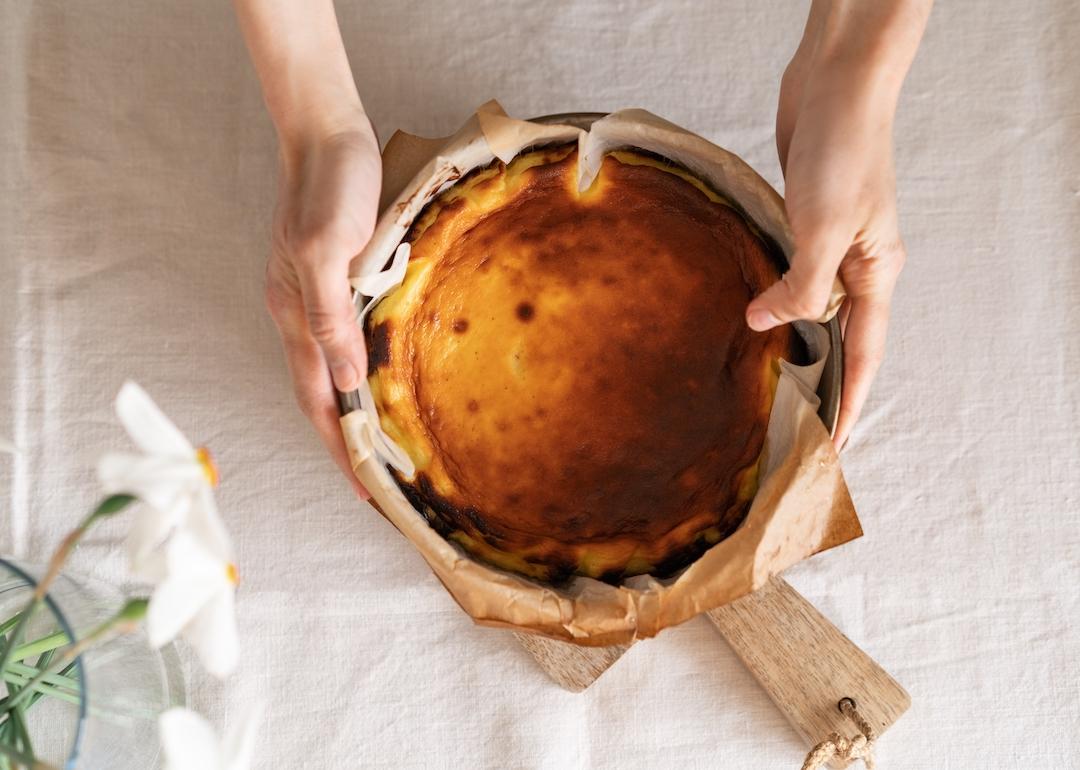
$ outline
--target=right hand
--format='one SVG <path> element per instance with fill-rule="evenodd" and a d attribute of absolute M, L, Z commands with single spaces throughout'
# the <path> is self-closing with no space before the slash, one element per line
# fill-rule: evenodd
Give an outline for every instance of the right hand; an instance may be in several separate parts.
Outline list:
<path fill-rule="evenodd" d="M 381 160 L 378 141 L 368 118 L 361 112 L 335 124 L 333 131 L 306 138 L 295 146 L 282 145 L 277 204 L 273 221 L 272 248 L 266 270 L 266 305 L 280 333 L 298 404 L 362 500 L 371 497 L 352 472 L 339 421 L 340 416 L 335 390 L 354 391 L 366 375 L 367 361 L 363 337 L 350 296 L 348 274 L 350 262 L 368 243 L 376 222 L 381 185 Z"/>
<path fill-rule="evenodd" d="M 795 61 L 784 74 L 777 120 L 777 146 L 785 178 L 785 205 L 795 245 L 790 271 L 748 305 L 748 323 L 759 332 L 796 319 L 815 320 L 824 312 L 836 275 L 842 279 L 847 295 L 839 314 L 843 335 L 844 370 L 840 409 L 833 439 L 838 450 L 844 446 L 859 416 L 884 356 L 892 295 L 905 260 L 905 250 L 899 233 L 893 164 L 892 129 L 899 88 L 884 88 L 872 74 L 862 74 L 846 60 L 841 66 L 826 62 L 803 68 Z"/>

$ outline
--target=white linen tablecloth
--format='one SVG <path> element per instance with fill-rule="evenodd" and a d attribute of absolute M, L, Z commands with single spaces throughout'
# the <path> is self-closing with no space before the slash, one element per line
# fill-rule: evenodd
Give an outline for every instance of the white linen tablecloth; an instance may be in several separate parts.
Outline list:
<path fill-rule="evenodd" d="M 217 684 L 187 656 L 192 705 L 222 725 L 253 697 L 271 701 L 258 752 L 258 767 L 651 768 L 796 768 L 806 749 L 710 625 L 700 618 L 635 647 L 585 694 L 568 694 L 550 683 L 507 633 L 472 626 L 407 542 L 369 507 L 356 502 L 294 405 L 275 332 L 261 305 L 262 272 L 274 195 L 275 139 L 229 5 L 223 2 L 11 2 L 0 8 L 0 428 L 26 450 L 15 462 L 0 461 L 0 552 L 40 562 L 96 495 L 93 464 L 102 449 L 127 446 L 110 407 L 124 378 L 141 381 L 187 433 L 214 450 L 224 477 L 218 496 L 239 548 L 243 661 L 235 678 Z M 914 707 L 880 742 L 879 758 L 884 768 L 1080 768 L 1080 387 L 1080 6 L 1067 0 L 1018 3 L 939 2 L 901 100 L 896 132 L 899 205 L 910 258 L 895 299 L 889 356 L 842 462 L 867 536 L 791 569 L 789 580 L 911 690 Z M 514 116 L 642 106 L 738 152 L 782 190 L 772 133 L 779 78 L 805 22 L 806 3 L 669 0 L 426 3 L 413 0 L 338 3 L 344 34 L 362 95 L 384 142 L 397 127 L 428 136 L 449 133 L 481 102 L 496 96 Z M 126 579 L 118 525 L 109 524 L 78 552 L 72 568 L 114 581 Z"/>

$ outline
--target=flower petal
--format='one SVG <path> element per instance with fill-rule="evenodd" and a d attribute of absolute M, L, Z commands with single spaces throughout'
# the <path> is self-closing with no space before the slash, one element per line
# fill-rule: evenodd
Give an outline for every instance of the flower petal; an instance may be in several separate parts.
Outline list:
<path fill-rule="evenodd" d="M 130 565 L 130 569 L 134 577 L 143 582 L 156 586 L 164 582 L 168 576 L 165 558 L 160 549 L 146 554 L 138 563 Z"/>
<path fill-rule="evenodd" d="M 234 721 L 226 731 L 222 744 L 222 750 L 225 770 L 249 770 L 252 764 L 257 732 L 263 720 L 265 709 L 265 703 L 258 701 L 248 707 L 238 721 Z"/>
<path fill-rule="evenodd" d="M 221 588 L 220 584 L 212 579 L 202 578 L 193 579 L 184 575 L 170 575 L 156 589 L 151 598 L 147 612 L 147 629 L 151 644 L 156 648 L 160 648 L 175 638 L 200 612 Z"/>
<path fill-rule="evenodd" d="M 194 455 L 194 448 L 183 434 L 160 409 L 145 391 L 134 382 L 129 381 L 124 383 L 116 399 L 116 411 L 121 422 L 137 446 L 148 454 L 162 454 L 181 457 Z"/>
<path fill-rule="evenodd" d="M 187 513 L 192 499 L 200 487 L 207 485 L 200 467 L 196 462 L 158 456 L 147 456 L 122 453 L 108 453 L 99 460 L 98 467 L 99 479 L 106 494 L 126 493 L 136 496 L 142 501 L 174 519 L 177 525 Z"/>
<path fill-rule="evenodd" d="M 187 528 L 214 556 L 227 563 L 234 561 L 232 542 L 219 513 L 212 489 L 208 486 L 203 486 L 198 490 L 187 518 Z"/>
<path fill-rule="evenodd" d="M 229 583 L 225 573 L 227 563 L 219 558 L 206 547 L 199 538 L 184 530 L 179 530 L 170 540 L 166 549 L 166 562 L 170 575 L 183 576 L 189 579 L 207 579 L 224 585 Z"/>
<path fill-rule="evenodd" d="M 201 715 L 182 707 L 175 707 L 165 711 L 159 716 L 158 725 L 166 761 L 166 770 L 219 770 L 225 767 L 222 755 L 222 749 L 212 727 Z"/>
<path fill-rule="evenodd" d="M 232 587 L 226 576 L 227 565 L 214 557 L 189 534 L 179 530 L 165 546 L 166 577 L 152 594 L 147 614 L 147 630 L 152 646 L 160 647 L 175 638 L 217 594 Z"/>
<path fill-rule="evenodd" d="M 161 582 L 165 577 L 165 564 L 162 558 L 153 558 L 155 552 L 164 542 L 174 527 L 174 522 L 167 516 L 152 508 L 144 508 L 138 511 L 125 542 L 125 546 L 131 571 L 137 576 L 154 584 Z"/>
<path fill-rule="evenodd" d="M 194 649 L 207 671 L 218 678 L 224 678 L 235 670 L 238 660 L 239 647 L 235 611 L 234 587 L 228 584 L 227 587 L 215 594 L 212 598 L 184 629 L 183 637 Z"/>
<path fill-rule="evenodd" d="M 18 454 L 18 448 L 10 441 L 1 436 L 0 437 L 0 453 L 14 454 Z"/>

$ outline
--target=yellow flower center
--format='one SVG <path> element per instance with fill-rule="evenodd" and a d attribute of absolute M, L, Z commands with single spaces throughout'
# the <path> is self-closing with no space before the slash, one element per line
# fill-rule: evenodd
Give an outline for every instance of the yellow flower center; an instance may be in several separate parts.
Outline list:
<path fill-rule="evenodd" d="M 219 472 L 211 454 L 207 448 L 203 447 L 199 447 L 196 451 L 196 458 L 202 469 L 211 487 L 216 487 L 219 482 Z"/>
<path fill-rule="evenodd" d="M 239 585 L 239 575 L 237 567 L 234 563 L 229 563 L 226 568 L 226 573 L 228 581 L 234 586 Z"/>

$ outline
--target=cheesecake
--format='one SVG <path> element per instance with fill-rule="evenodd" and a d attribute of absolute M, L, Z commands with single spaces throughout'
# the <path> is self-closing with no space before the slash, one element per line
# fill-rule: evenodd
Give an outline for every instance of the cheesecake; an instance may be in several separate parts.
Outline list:
<path fill-rule="evenodd" d="M 405 235 L 412 248 L 404 281 L 379 300 L 365 320 L 369 382 L 383 430 L 409 455 L 416 469 L 411 478 L 392 471 L 404 495 L 438 532 L 483 562 L 550 583 L 579 574 L 612 582 L 637 574 L 672 575 L 734 531 L 746 516 L 756 489 L 781 358 L 801 363 L 806 350 L 790 324 L 758 334 L 743 320 L 748 302 L 780 277 L 784 262 L 780 250 L 735 204 L 683 167 L 645 151 L 619 150 L 607 153 L 591 186 L 578 191 L 576 144 L 529 150 L 473 171 L 431 199 Z"/>

